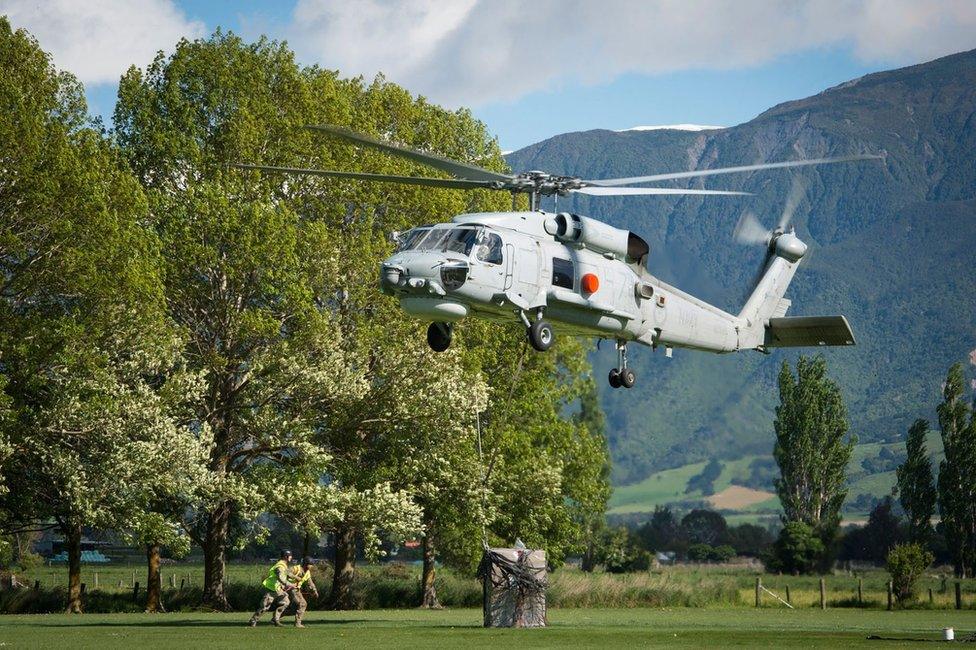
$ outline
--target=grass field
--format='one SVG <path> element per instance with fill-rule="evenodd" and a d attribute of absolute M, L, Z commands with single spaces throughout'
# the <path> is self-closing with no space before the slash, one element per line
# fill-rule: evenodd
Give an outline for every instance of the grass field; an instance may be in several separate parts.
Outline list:
<path fill-rule="evenodd" d="M 16 648 L 124 648 L 143 647 L 218 648 L 294 646 L 342 648 L 420 647 L 431 648 L 484 647 L 502 648 L 583 647 L 739 647 L 760 646 L 793 647 L 906 647 L 941 639 L 942 627 L 953 626 L 959 639 L 976 629 L 976 611 L 941 611 L 867 612 L 847 610 L 793 610 L 653 609 L 576 609 L 550 610 L 550 626 L 544 629 L 514 630 L 482 629 L 480 609 L 452 609 L 439 611 L 399 610 L 312 613 L 306 618 L 307 629 L 273 628 L 266 618 L 257 629 L 245 627 L 246 614 L 83 615 L 79 616 L 54 615 L 14 616 L 0 618 L 0 646 Z M 885 641 L 867 640 L 871 636 L 881 636 Z"/>

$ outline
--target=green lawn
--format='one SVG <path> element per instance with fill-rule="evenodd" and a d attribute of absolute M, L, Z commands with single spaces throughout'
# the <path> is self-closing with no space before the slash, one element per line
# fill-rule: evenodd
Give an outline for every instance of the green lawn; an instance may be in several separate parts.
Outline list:
<path fill-rule="evenodd" d="M 474 647 L 605 647 L 616 646 L 740 647 L 755 646 L 797 647 L 880 646 L 867 638 L 875 634 L 889 640 L 882 646 L 909 646 L 924 640 L 940 640 L 942 627 L 954 626 L 958 639 L 976 629 L 976 611 L 909 611 L 895 612 L 839 610 L 763 610 L 683 609 L 564 609 L 551 611 L 548 629 L 518 630 L 482 629 L 480 610 L 465 609 L 436 611 L 398 610 L 311 613 L 305 630 L 272 628 L 266 619 L 256 630 L 244 626 L 247 614 L 89 615 L 76 616 L 54 615 L 0 617 L 0 646 L 13 647 L 131 648 L 136 647 L 225 648 L 289 645 L 295 647 L 365 648 L 414 647 L 437 648 Z"/>

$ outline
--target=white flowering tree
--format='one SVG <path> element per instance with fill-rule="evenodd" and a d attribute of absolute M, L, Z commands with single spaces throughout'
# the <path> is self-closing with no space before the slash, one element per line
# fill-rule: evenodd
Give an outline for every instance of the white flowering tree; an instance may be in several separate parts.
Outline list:
<path fill-rule="evenodd" d="M 460 351 L 433 355 L 417 338 L 401 347 L 399 367 L 390 367 L 395 384 L 383 406 L 372 415 L 384 433 L 385 473 L 399 485 L 409 491 L 423 512 L 421 595 L 421 607 L 439 607 L 434 579 L 439 540 L 443 538 L 450 553 L 457 547 L 478 548 L 488 514 L 478 452 L 477 419 L 488 403 L 488 387 L 483 377 L 467 368 Z"/>
<path fill-rule="evenodd" d="M 49 367 L 42 390 L 50 394 L 41 408 L 22 411 L 14 434 L 18 453 L 4 467 L 9 477 L 16 477 L 17 489 L 7 495 L 8 508 L 23 527 L 52 522 L 64 536 L 68 558 L 68 611 L 81 611 L 80 576 L 81 539 L 84 527 L 126 531 L 145 528 L 146 522 L 156 516 L 148 509 L 153 494 L 194 491 L 199 468 L 209 449 L 209 441 L 179 426 L 169 412 L 165 391 L 155 384 L 169 373 L 165 351 L 150 348 L 144 330 L 120 342 L 116 351 L 107 351 L 82 338 L 59 355 L 63 363 Z"/>
<path fill-rule="evenodd" d="M 8 455 L 0 468 L 7 491 L 0 496 L 0 527 L 8 531 L 55 527 L 64 535 L 68 554 L 68 611 L 80 611 L 80 546 L 83 527 L 126 529 L 139 513 L 145 491 L 166 482 L 175 459 L 192 464 L 203 441 L 176 426 L 169 414 L 165 389 L 177 368 L 178 346 L 163 317 L 157 239 L 144 225 L 148 213 L 144 194 L 100 129 L 88 125 L 82 89 L 73 78 L 54 69 L 49 58 L 26 32 L 12 32 L 5 19 L 0 18 L 0 101 L 6 108 L 0 115 L 0 157 L 5 168 L 0 187 L 0 382 L 4 395 L 0 400 L 0 436 Z"/>

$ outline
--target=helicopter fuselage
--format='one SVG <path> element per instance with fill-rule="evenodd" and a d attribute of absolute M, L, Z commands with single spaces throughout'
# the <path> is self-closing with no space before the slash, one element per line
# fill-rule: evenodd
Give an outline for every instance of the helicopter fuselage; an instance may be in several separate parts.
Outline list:
<path fill-rule="evenodd" d="M 543 315 L 559 334 L 595 336 L 624 342 L 633 341 L 651 346 L 684 347 L 720 353 L 733 352 L 749 342 L 739 338 L 741 319 L 666 284 L 646 272 L 647 244 L 631 233 L 577 215 L 534 212 L 464 213 L 448 223 L 415 228 L 400 238 L 401 248 L 381 264 L 381 288 L 398 299 L 405 312 L 424 321 L 451 323 L 467 317 L 527 324 Z"/>

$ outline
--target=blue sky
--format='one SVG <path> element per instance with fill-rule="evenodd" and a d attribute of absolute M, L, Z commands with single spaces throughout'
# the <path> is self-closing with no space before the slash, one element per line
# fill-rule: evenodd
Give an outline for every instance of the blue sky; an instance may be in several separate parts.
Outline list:
<path fill-rule="evenodd" d="M 811 2 L 672 0 L 538 0 L 528 3 L 511 0 L 294 0 L 289 2 L 189 0 L 105 0 L 95 3 L 0 0 L 0 13 L 33 32 L 59 65 L 75 73 L 85 83 L 92 111 L 110 121 L 118 77 L 130 63 L 145 67 L 157 49 L 170 50 L 180 37 L 203 37 L 219 26 L 253 39 L 262 34 L 289 41 L 301 61 L 369 77 L 381 70 L 392 80 L 449 107 L 467 106 L 495 132 L 503 149 L 515 149 L 559 133 L 596 128 L 622 129 L 640 125 L 688 123 L 728 126 L 744 122 L 779 102 L 806 96 L 870 72 L 905 65 L 976 47 L 976 2 L 965 0 L 888 0 L 882 3 L 857 0 L 818 0 Z M 535 23 L 526 20 L 526 6 L 543 18 Z"/>

